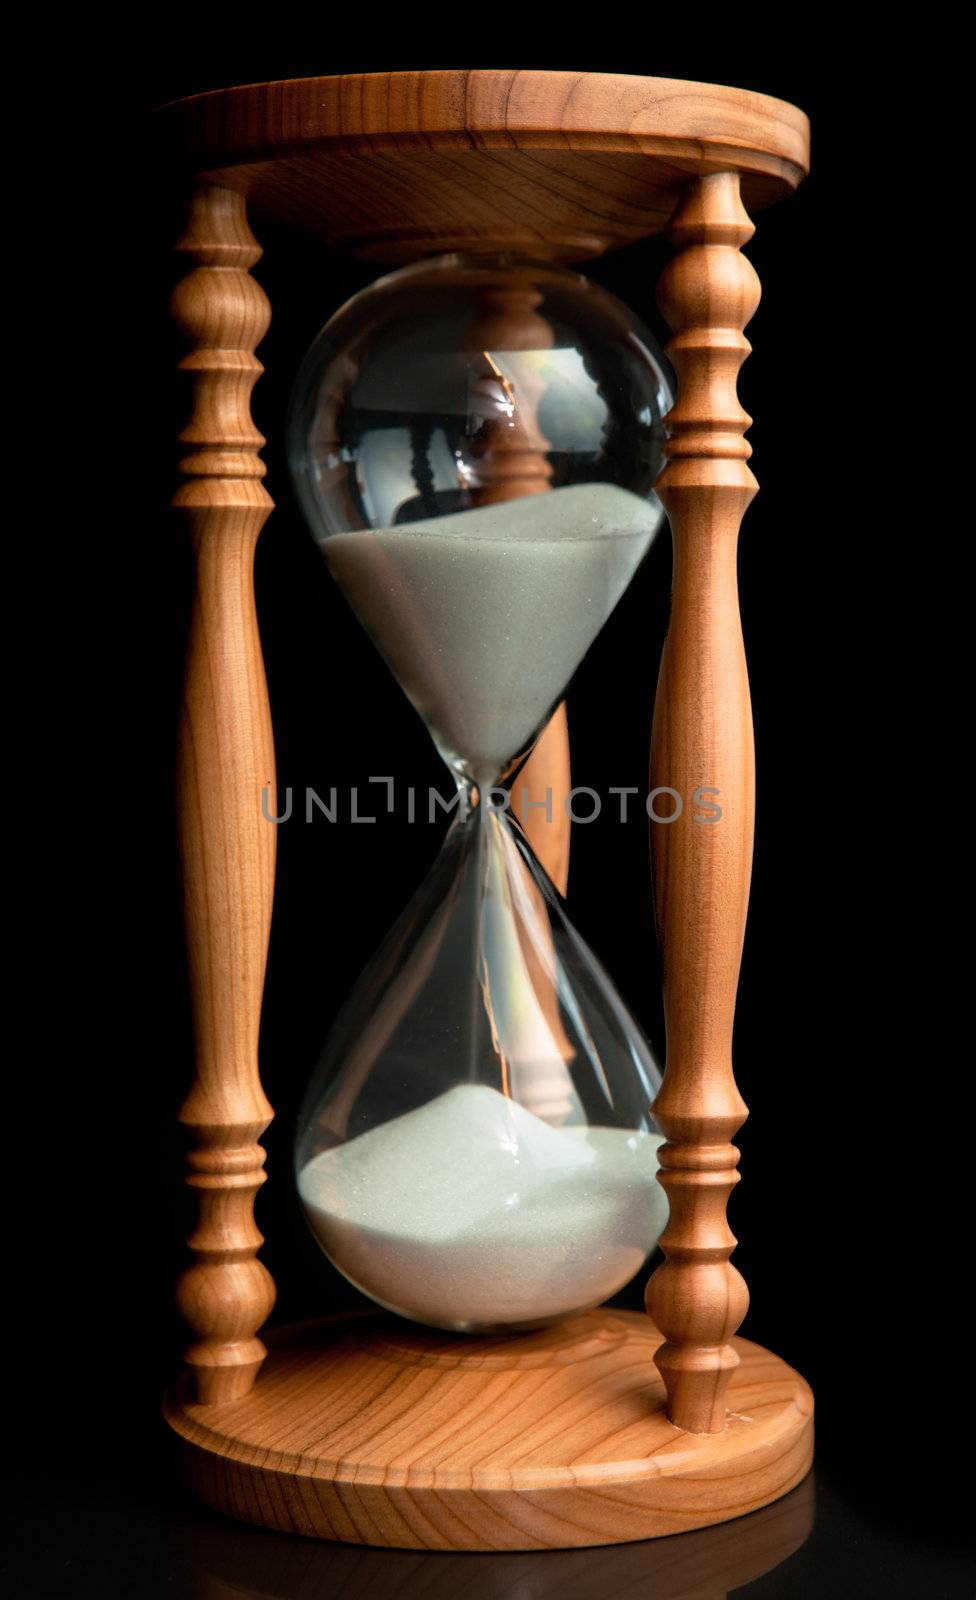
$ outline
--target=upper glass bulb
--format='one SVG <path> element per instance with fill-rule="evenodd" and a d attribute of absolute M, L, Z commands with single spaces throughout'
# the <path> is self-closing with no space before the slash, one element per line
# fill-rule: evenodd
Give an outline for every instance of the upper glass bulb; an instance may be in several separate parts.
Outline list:
<path fill-rule="evenodd" d="M 652 337 L 624 305 L 577 273 L 515 258 L 449 255 L 392 273 L 352 299 L 326 324 L 309 352 L 296 384 L 289 425 L 290 462 L 301 501 L 335 578 L 429 728 L 441 753 L 459 775 L 488 785 L 528 748 L 630 581 L 663 519 L 652 486 L 662 463 L 663 419 L 673 400 L 668 365 Z"/>

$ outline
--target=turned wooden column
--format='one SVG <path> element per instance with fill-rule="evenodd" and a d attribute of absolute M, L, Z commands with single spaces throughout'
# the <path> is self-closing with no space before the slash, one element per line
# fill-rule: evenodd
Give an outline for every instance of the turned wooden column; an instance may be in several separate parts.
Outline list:
<path fill-rule="evenodd" d="M 674 788 L 685 803 L 677 822 L 651 825 L 656 914 L 663 961 L 667 1054 L 665 1078 L 653 1109 L 668 1142 L 660 1150 L 660 1179 L 670 1199 L 670 1219 L 661 1243 L 665 1258 L 647 1285 L 647 1309 L 666 1339 L 655 1358 L 666 1387 L 671 1422 L 698 1434 L 725 1427 L 727 1386 L 739 1359 L 730 1341 L 748 1309 L 747 1285 L 728 1259 L 736 1242 L 725 1217 L 728 1198 L 737 1180 L 738 1151 L 730 1141 L 748 1114 L 732 1077 L 731 1040 L 751 868 L 754 800 L 754 759 L 750 700 L 737 597 L 736 548 L 741 518 L 757 490 L 744 433 L 751 421 L 736 397 L 737 374 L 751 347 L 742 332 L 760 302 L 759 278 L 739 250 L 755 230 L 742 204 L 737 172 L 717 172 L 689 182 L 668 228 L 677 251 L 660 279 L 659 305 L 674 334 L 666 348 L 677 373 L 678 399 L 668 418 L 667 463 L 656 485 L 672 526 L 674 557 L 672 612 L 660 670 L 652 734 L 651 785 Z M 720 791 L 706 798 L 722 807 L 719 821 L 695 821 L 694 791 L 706 786 Z"/>
<path fill-rule="evenodd" d="M 571 836 L 571 820 L 566 809 L 566 799 L 572 787 L 567 709 L 564 700 L 556 708 L 514 783 L 513 811 L 520 821 L 538 859 L 550 880 L 563 896 L 567 895 Z M 545 806 L 551 796 L 551 821 Z M 523 806 L 523 790 L 527 793 L 528 805 Z"/>
<path fill-rule="evenodd" d="M 525 371 L 520 374 L 517 396 L 492 360 L 491 351 L 537 351 L 552 348 L 553 330 L 537 309 L 544 297 L 530 280 L 520 284 L 511 271 L 508 282 L 482 290 L 483 310 L 467 330 L 470 348 L 482 352 L 485 368 L 480 388 L 486 418 L 477 444 L 478 482 L 471 487 L 472 505 L 484 506 L 549 491 L 553 470 L 548 460 L 549 443 L 538 425 L 538 406 L 545 385 Z M 568 724 L 565 702 L 559 703 L 513 785 L 512 807 L 549 879 L 563 895 L 567 894 L 571 822 L 564 803 L 571 787 Z M 551 814 L 545 809 L 547 793 L 551 794 Z M 525 790 L 529 804 L 522 805 Z"/>
<path fill-rule="evenodd" d="M 180 1117 L 192 1139 L 186 1180 L 197 1196 L 197 1222 L 188 1242 L 195 1259 L 178 1283 L 178 1304 L 195 1338 L 185 1355 L 201 1403 L 223 1403 L 248 1393 L 266 1351 L 257 1334 L 275 1302 L 274 1283 L 255 1255 L 263 1240 L 254 1222 L 254 1195 L 264 1180 L 264 1152 L 257 1141 L 273 1116 L 258 1075 L 257 1042 L 273 894 L 276 829 L 262 815 L 261 788 L 269 788 L 269 811 L 274 811 L 274 759 L 270 716 L 253 592 L 253 556 L 257 537 L 272 507 L 258 451 L 265 441 L 250 420 L 250 394 L 262 367 L 253 353 L 268 329 L 267 297 L 248 271 L 262 254 L 247 224 L 244 199 L 225 189 L 203 184 L 194 192 L 188 226 L 176 247 L 190 267 L 173 294 L 171 314 L 191 347 L 179 365 L 193 383 L 191 419 L 182 434 L 181 484 L 172 502 L 182 514 L 194 551 L 196 576 L 179 744 L 178 793 L 190 980 L 195 1022 L 196 1068 Z"/>

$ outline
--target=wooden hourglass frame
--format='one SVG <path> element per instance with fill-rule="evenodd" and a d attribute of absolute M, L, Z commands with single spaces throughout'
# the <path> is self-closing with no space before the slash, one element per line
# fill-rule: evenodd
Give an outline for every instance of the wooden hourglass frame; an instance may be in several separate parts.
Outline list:
<path fill-rule="evenodd" d="M 683 1531 L 740 1515 L 783 1495 L 806 1474 L 812 1455 L 812 1397 L 805 1381 L 775 1355 L 735 1335 L 749 1303 L 725 1214 L 739 1155 L 731 1141 L 748 1114 L 732 1077 L 731 1034 L 751 870 L 754 761 L 750 701 L 737 598 L 736 547 L 741 518 L 757 490 L 736 385 L 760 288 L 743 248 L 755 230 L 749 214 L 791 193 L 808 170 L 808 118 L 784 101 L 728 87 L 632 76 L 529 71 L 437 71 L 342 76 L 261 84 L 198 95 L 164 110 L 195 182 L 189 221 L 177 247 L 189 266 L 172 299 L 194 392 L 175 502 L 189 529 L 197 564 L 180 753 L 181 830 L 197 1068 L 180 1116 L 192 1138 L 187 1178 L 199 1210 L 177 1299 L 194 1339 L 165 1407 L 197 1494 L 219 1510 L 272 1528 L 364 1544 L 463 1551 L 599 1545 Z M 668 1057 L 654 1113 L 667 1141 L 659 1157 L 671 1213 L 642 1314 L 600 1308 L 541 1331 L 491 1338 L 436 1333 L 370 1312 L 277 1331 L 267 1352 L 259 1334 L 276 1298 L 253 1215 L 265 1155 L 258 1141 L 273 1116 L 258 1075 L 257 1043 L 274 882 L 275 831 L 262 816 L 261 789 L 275 784 L 272 733 L 253 593 L 253 548 L 272 507 L 249 405 L 270 306 L 250 270 L 262 254 L 248 223 L 249 210 L 386 265 L 471 247 L 574 263 L 663 230 L 676 248 L 657 288 L 679 390 L 657 491 L 671 523 L 674 551 L 672 612 L 660 670 L 651 741 L 651 784 L 691 794 L 704 780 L 722 791 L 722 826 L 652 827 L 654 893 L 663 964 Z M 566 792 L 570 767 L 565 718 L 557 711 L 530 760 L 529 785 Z M 530 429 L 499 468 L 491 498 L 522 494 L 545 458 Z M 538 853 L 556 884 L 565 883 L 568 836 L 528 818 Z M 518 298 L 485 309 L 518 339 Z"/>

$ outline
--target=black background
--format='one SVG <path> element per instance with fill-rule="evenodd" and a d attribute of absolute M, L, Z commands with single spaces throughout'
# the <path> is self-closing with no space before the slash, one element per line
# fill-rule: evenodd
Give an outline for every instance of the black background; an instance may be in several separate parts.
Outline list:
<path fill-rule="evenodd" d="M 171 764 L 189 594 L 187 549 L 165 506 L 186 398 L 171 374 L 178 352 L 164 316 L 184 191 L 147 153 L 146 110 L 172 97 L 236 82 L 344 71 L 467 65 L 619 70 L 728 83 L 774 94 L 806 109 L 813 124 L 812 176 L 789 201 L 760 214 L 748 251 L 764 286 L 740 383 L 761 490 L 743 524 L 739 578 L 757 735 L 758 807 L 754 879 L 735 1037 L 736 1076 L 752 1113 L 740 1137 L 743 1179 L 729 1209 L 753 1303 L 742 1332 L 776 1350 L 809 1378 L 817 1395 L 819 1520 L 807 1552 L 747 1594 L 961 1595 L 961 1510 L 933 1436 L 966 1405 L 951 1309 L 939 1309 L 926 1212 L 943 1172 L 924 1140 L 928 1053 L 913 1019 L 924 934 L 907 909 L 928 809 L 903 803 L 906 787 L 941 779 L 917 763 L 926 732 L 911 687 L 923 582 L 915 466 L 924 385 L 909 331 L 913 274 L 904 252 L 905 166 L 877 160 L 881 133 L 905 114 L 896 72 L 879 47 L 841 51 L 827 38 L 772 42 L 764 29 L 620 22 L 619 37 L 524 31 L 510 46 L 467 14 L 394 32 L 324 17 L 313 28 L 270 14 L 250 40 L 196 18 L 191 44 L 161 23 L 141 36 L 79 34 L 77 66 L 50 103 L 44 148 L 63 168 L 30 225 L 61 242 L 45 302 L 53 338 L 26 423 L 58 448 L 41 450 L 33 483 L 42 514 L 41 585 L 57 567 L 69 598 L 63 629 L 39 605 L 32 646 L 64 643 L 64 668 L 38 701 L 42 756 L 54 754 L 52 804 L 31 869 L 31 936 L 45 990 L 27 1018 L 40 1049 L 17 1074 L 29 1101 L 13 1151 L 18 1218 L 42 1220 L 22 1276 L 10 1360 L 12 1415 L 23 1409 L 23 1594 L 179 1595 L 210 1523 L 178 1500 L 157 1407 L 181 1348 L 170 1296 L 187 1226 L 174 1117 L 191 1061 L 171 798 Z M 334 590 L 293 504 L 281 450 L 281 417 L 297 362 L 321 322 L 373 273 L 262 224 L 260 277 L 274 308 L 254 404 L 277 508 L 260 539 L 256 584 L 282 787 L 344 790 L 380 771 L 423 788 L 442 774 L 423 730 Z M 353 1301 L 305 1232 L 289 1178 L 293 1116 L 324 1031 L 367 957 L 433 858 L 440 832 L 380 812 L 375 827 L 283 825 L 262 1039 L 263 1082 L 278 1114 L 266 1138 L 270 1179 L 257 1204 L 283 1320 Z M 569 694 L 575 783 L 644 785 L 650 713 L 668 605 L 669 549 L 663 534 Z M 654 1040 L 662 1042 L 644 823 L 606 820 L 574 831 L 569 910 Z M 668 246 L 651 239 L 586 268 L 666 338 L 653 291 Z"/>

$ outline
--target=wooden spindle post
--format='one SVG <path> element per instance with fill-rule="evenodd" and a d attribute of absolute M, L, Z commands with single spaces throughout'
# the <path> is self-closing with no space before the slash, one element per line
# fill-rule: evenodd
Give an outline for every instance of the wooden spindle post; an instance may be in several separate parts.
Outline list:
<path fill-rule="evenodd" d="M 275 1302 L 274 1283 L 255 1253 L 264 1241 L 254 1222 L 254 1197 L 263 1180 L 264 1151 L 257 1141 L 273 1116 L 258 1076 L 257 1043 L 274 883 L 275 828 L 262 814 L 261 789 L 269 789 L 269 813 L 274 815 L 274 759 L 270 716 L 253 592 L 253 556 L 257 537 L 272 507 L 258 450 L 265 441 L 251 422 L 250 394 L 262 367 L 253 353 L 269 327 L 267 297 L 248 271 L 262 254 L 247 224 L 242 196 L 205 183 L 194 192 L 188 225 L 176 248 L 191 264 L 174 292 L 170 311 L 191 347 L 179 365 L 193 380 L 192 414 L 179 440 L 185 449 L 174 504 L 182 514 L 192 543 L 197 569 L 179 746 L 178 786 L 190 981 L 195 1019 L 196 1071 L 179 1117 L 193 1139 L 186 1180 L 198 1197 L 197 1223 L 188 1242 L 195 1259 L 177 1285 L 179 1309 L 196 1337 L 186 1356 L 201 1404 L 223 1403 L 248 1393 L 266 1351 L 256 1335 Z"/>
<path fill-rule="evenodd" d="M 478 481 L 471 489 L 471 503 L 478 507 L 550 491 L 552 471 L 548 458 L 549 443 L 538 425 L 538 408 L 546 384 L 526 367 L 520 372 L 517 395 L 509 394 L 506 380 L 491 361 L 491 351 L 541 351 L 553 347 L 553 329 L 538 309 L 544 297 L 531 281 L 520 282 L 516 271 L 509 270 L 504 282 L 482 289 L 483 309 L 468 330 L 469 348 L 484 353 L 486 368 L 483 382 L 486 417 L 477 449 Z M 564 804 L 571 786 L 567 713 L 564 701 L 554 711 L 514 784 L 512 807 L 549 879 L 563 895 L 567 894 L 571 823 Z M 548 790 L 552 795 L 551 819 L 544 808 Z M 509 411 L 504 408 L 504 399 L 515 400 Z M 523 792 L 527 793 L 529 804 L 523 807 Z"/>
<path fill-rule="evenodd" d="M 550 880 L 565 898 L 568 888 L 571 830 L 571 820 L 566 809 L 566 801 L 571 789 L 570 753 L 567 708 L 564 700 L 556 708 L 514 783 L 513 811 L 520 821 L 536 856 Z M 551 821 L 545 806 L 551 797 Z"/>
<path fill-rule="evenodd" d="M 755 230 L 741 202 L 738 173 L 719 171 L 688 183 L 668 229 L 678 251 L 662 274 L 658 303 L 674 334 L 667 348 L 678 378 L 678 400 L 668 417 L 667 463 L 656 485 L 672 526 L 674 553 L 672 614 L 661 666 L 652 732 L 651 785 L 674 788 L 685 804 L 679 821 L 651 825 L 657 923 L 663 961 L 668 1065 L 654 1111 L 667 1140 L 660 1153 L 660 1179 L 670 1198 L 670 1219 L 661 1243 L 665 1258 L 647 1285 L 647 1309 L 666 1339 L 655 1358 L 667 1389 L 669 1418 L 678 1426 L 696 1433 L 718 1432 L 726 1423 L 726 1391 L 738 1358 L 730 1342 L 748 1307 L 747 1285 L 728 1259 L 736 1242 L 726 1222 L 727 1200 L 737 1180 L 738 1153 L 731 1140 L 748 1113 L 732 1077 L 731 1038 L 751 871 L 754 799 L 754 760 L 750 699 L 738 604 L 736 556 L 739 525 L 759 486 L 746 463 L 752 449 L 743 436 L 751 421 L 736 397 L 737 374 L 751 347 L 742 332 L 758 307 L 758 276 L 740 250 Z M 719 821 L 696 822 L 693 795 L 703 785 L 718 789 Z"/>

